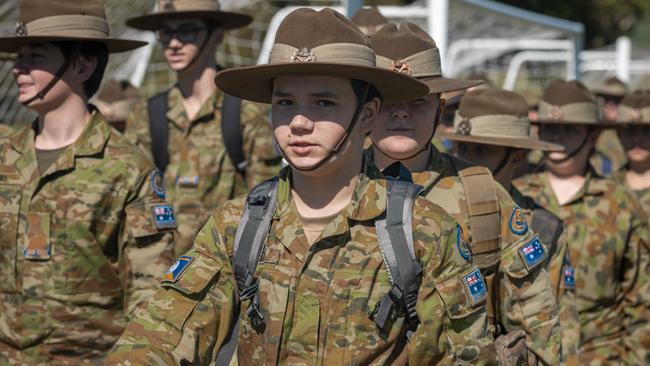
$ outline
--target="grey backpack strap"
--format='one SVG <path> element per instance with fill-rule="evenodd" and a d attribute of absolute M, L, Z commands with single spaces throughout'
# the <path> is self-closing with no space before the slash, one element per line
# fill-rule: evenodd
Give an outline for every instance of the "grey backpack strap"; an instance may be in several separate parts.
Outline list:
<path fill-rule="evenodd" d="M 223 98 L 221 113 L 221 122 L 222 134 L 227 154 L 234 165 L 238 173 L 245 177 L 246 173 L 246 167 L 247 163 L 244 152 L 243 144 L 243 140 L 241 128 L 241 107 L 242 99 L 225 94 Z"/>
<path fill-rule="evenodd" d="M 167 91 L 156 95 L 148 100 L 149 127 L 151 139 L 151 147 L 152 153 L 156 167 L 162 172 L 164 173 L 169 161 L 168 145 L 169 143 L 169 127 L 166 116 L 168 109 L 168 98 L 169 92 Z"/>
<path fill-rule="evenodd" d="M 242 217 L 237 229 L 233 250 L 232 261 L 239 293 L 240 301 L 251 300 L 246 312 L 253 328 L 258 333 L 262 333 L 265 328 L 265 320 L 260 310 L 259 287 L 259 280 L 255 275 L 256 268 L 260 259 L 276 208 L 278 177 L 262 183 L 251 190 L 246 199 L 246 203 Z M 216 357 L 216 366 L 229 365 L 237 345 L 240 322 L 239 307 L 233 314 L 233 326 L 227 339 Z"/>
<path fill-rule="evenodd" d="M 547 210 L 540 207 L 535 207 L 533 211 L 532 226 L 533 231 L 539 236 L 542 242 L 548 246 L 548 257 L 551 258 L 557 249 L 559 239 L 563 231 L 563 222 L 556 216 Z"/>
<path fill-rule="evenodd" d="M 380 250 L 392 284 L 391 288 L 370 313 L 370 318 L 374 321 L 382 336 L 387 336 L 390 330 L 392 315 L 395 310 L 399 316 L 404 316 L 407 327 L 407 339 L 411 337 L 419 325 L 419 320 L 415 308 L 421 279 L 422 269 L 416 257 L 413 245 L 412 212 L 414 201 L 423 188 L 405 180 L 395 180 L 387 178 L 388 186 L 387 209 L 383 218 L 375 221 Z"/>

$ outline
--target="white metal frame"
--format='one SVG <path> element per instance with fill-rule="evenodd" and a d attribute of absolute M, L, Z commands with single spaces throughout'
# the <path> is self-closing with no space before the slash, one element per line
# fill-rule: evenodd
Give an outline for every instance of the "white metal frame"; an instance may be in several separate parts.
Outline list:
<path fill-rule="evenodd" d="M 510 61 L 509 66 L 502 88 L 506 90 L 514 90 L 517 77 L 523 64 L 527 62 L 538 62 L 542 61 L 549 62 L 566 62 L 567 66 L 567 79 L 574 79 L 576 75 L 573 75 L 574 70 L 571 66 L 573 62 L 573 54 L 562 51 L 521 51 L 514 55 Z"/>

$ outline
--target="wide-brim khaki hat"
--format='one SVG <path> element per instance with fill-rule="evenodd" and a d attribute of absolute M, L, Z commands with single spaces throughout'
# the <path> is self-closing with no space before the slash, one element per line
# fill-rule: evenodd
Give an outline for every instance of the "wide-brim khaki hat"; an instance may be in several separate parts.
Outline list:
<path fill-rule="evenodd" d="M 244 27 L 251 23 L 253 19 L 250 15 L 233 12 L 229 12 L 221 11 L 218 0 L 159 0 L 158 7 L 156 12 L 128 19 L 125 23 L 130 27 L 142 30 L 154 31 L 162 28 L 165 22 L 183 18 L 211 20 L 217 22 L 219 27 L 226 30 Z"/>
<path fill-rule="evenodd" d="M 469 91 L 462 99 L 454 121 L 454 128 L 453 132 L 438 131 L 436 137 L 459 142 L 465 142 L 526 149 L 536 149 L 546 151 L 561 151 L 565 149 L 560 145 L 541 140 L 530 132 L 530 122 L 527 117 L 528 106 L 524 97 L 517 93 L 493 88 Z"/>
<path fill-rule="evenodd" d="M 604 121 L 601 117 L 599 106 L 594 95 L 588 90 L 584 84 L 576 80 L 567 81 L 561 80 L 552 80 L 545 90 L 538 106 L 538 119 L 532 123 L 540 125 L 548 124 L 563 125 L 582 125 L 597 129 L 617 128 L 616 123 Z"/>
<path fill-rule="evenodd" d="M 218 87 L 225 93 L 245 99 L 263 103 L 271 103 L 273 78 L 284 76 L 332 76 L 367 82 L 376 88 L 386 103 L 390 103 L 413 100 L 426 95 L 428 89 L 425 84 L 407 76 L 391 70 L 386 70 L 376 67 L 375 53 L 364 34 L 344 16 L 329 8 L 318 11 L 302 7 L 290 13 L 279 26 L 268 64 L 230 69 L 219 72 L 215 80 Z"/>
<path fill-rule="evenodd" d="M 611 77 L 606 80 L 604 84 L 594 89 L 594 94 L 598 96 L 607 97 L 605 98 L 622 99 L 627 93 L 627 86 L 622 81 L 615 77 Z"/>
<path fill-rule="evenodd" d="M 459 80 L 442 77 L 440 54 L 435 42 L 425 31 L 415 24 L 408 22 L 403 22 L 398 25 L 391 23 L 383 27 L 370 39 L 377 55 L 377 67 L 399 72 L 417 79 L 425 83 L 429 88 L 429 93 L 440 93 L 470 88 L 482 84 L 483 80 Z"/>
<path fill-rule="evenodd" d="M 6 52 L 15 53 L 23 46 L 30 44 L 67 41 L 83 41 L 104 43 L 110 53 L 125 52 L 146 45 L 146 42 L 109 37 L 109 27 L 107 22 L 102 0 L 57 1 L 21 0 L 19 7 L 19 19 L 15 35 L 11 36 L 0 37 L 0 52 Z"/>
<path fill-rule="evenodd" d="M 641 90 L 625 96 L 622 100 L 619 106 L 617 119 L 615 123 L 618 127 L 641 126 L 646 126 L 650 127 L 650 90 Z"/>
<path fill-rule="evenodd" d="M 384 26 L 389 23 L 388 19 L 383 16 L 376 7 L 364 8 L 359 9 L 355 15 L 350 19 L 365 35 L 372 36 Z"/>

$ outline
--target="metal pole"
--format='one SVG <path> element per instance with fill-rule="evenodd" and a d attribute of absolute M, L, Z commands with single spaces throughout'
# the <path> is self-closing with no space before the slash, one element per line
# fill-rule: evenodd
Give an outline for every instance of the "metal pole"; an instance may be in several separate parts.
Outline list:
<path fill-rule="evenodd" d="M 631 50 L 631 41 L 627 36 L 622 36 L 617 39 L 616 44 L 616 74 L 617 78 L 625 83 L 629 83 L 630 79 L 630 72 Z"/>
<path fill-rule="evenodd" d="M 448 22 L 449 0 L 427 0 L 428 20 L 428 30 L 430 35 L 431 35 L 439 49 L 441 58 L 441 67 L 444 75 L 446 68 L 446 59 L 448 39 Z"/>
<path fill-rule="evenodd" d="M 355 15 L 358 10 L 362 8 L 363 4 L 363 0 L 344 0 L 343 2 L 346 8 L 346 15 L 350 18 Z"/>

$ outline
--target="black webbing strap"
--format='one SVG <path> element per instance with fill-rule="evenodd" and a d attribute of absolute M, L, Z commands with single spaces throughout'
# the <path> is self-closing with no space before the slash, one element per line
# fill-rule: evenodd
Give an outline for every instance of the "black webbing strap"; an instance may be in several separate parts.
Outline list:
<path fill-rule="evenodd" d="M 251 190 L 246 199 L 246 204 L 235 238 L 232 261 L 239 293 L 240 301 L 251 300 L 246 312 L 253 328 L 258 333 L 263 333 L 265 329 L 265 319 L 260 310 L 259 285 L 259 280 L 255 275 L 256 268 L 261 257 L 264 245 L 276 209 L 278 177 L 262 183 Z M 240 324 L 239 307 L 234 312 L 232 326 L 226 341 L 216 356 L 216 365 L 229 365 L 237 345 Z"/>
<path fill-rule="evenodd" d="M 563 222 L 557 217 L 550 212 L 540 207 L 536 207 L 533 211 L 532 226 L 533 231 L 539 236 L 542 242 L 548 246 L 548 257 L 551 258 L 557 249 L 559 239 L 563 231 Z"/>
<path fill-rule="evenodd" d="M 168 109 L 168 91 L 156 95 L 148 100 L 149 127 L 152 144 L 151 149 L 155 165 L 163 174 L 169 162 L 168 143 L 169 145 L 169 127 L 166 116 Z"/>
<path fill-rule="evenodd" d="M 384 219 L 380 219 L 375 222 L 380 247 L 385 265 L 390 277 L 392 285 L 388 293 L 383 297 L 370 314 L 370 318 L 374 321 L 382 336 L 387 336 L 390 330 L 393 311 L 397 311 L 397 315 L 405 317 L 407 328 L 407 339 L 411 337 L 419 325 L 419 320 L 415 309 L 420 282 L 422 270 L 416 258 L 413 246 L 412 217 L 413 202 L 423 188 L 405 180 L 396 180 L 387 178 L 388 186 L 387 208 Z"/>
<path fill-rule="evenodd" d="M 241 99 L 239 98 L 224 94 L 221 112 L 222 128 L 222 134 L 228 156 L 233 163 L 238 173 L 245 177 L 247 161 L 243 150 L 243 140 L 241 128 Z"/>

